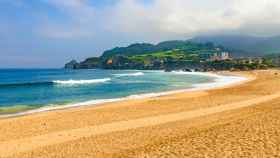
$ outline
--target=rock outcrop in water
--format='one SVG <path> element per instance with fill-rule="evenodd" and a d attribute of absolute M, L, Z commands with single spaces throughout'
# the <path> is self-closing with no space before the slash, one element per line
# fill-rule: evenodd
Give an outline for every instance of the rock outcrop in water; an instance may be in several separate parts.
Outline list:
<path fill-rule="evenodd" d="M 84 61 L 80 63 L 79 63 L 75 60 L 70 61 L 69 63 L 65 64 L 64 68 L 69 69 L 89 69 L 100 68 L 100 62 L 98 57 L 91 57 L 93 58 L 89 58 Z"/>
<path fill-rule="evenodd" d="M 67 69 L 78 69 L 79 67 L 79 63 L 75 60 L 74 60 L 70 61 L 70 62 L 65 64 L 64 68 Z"/>

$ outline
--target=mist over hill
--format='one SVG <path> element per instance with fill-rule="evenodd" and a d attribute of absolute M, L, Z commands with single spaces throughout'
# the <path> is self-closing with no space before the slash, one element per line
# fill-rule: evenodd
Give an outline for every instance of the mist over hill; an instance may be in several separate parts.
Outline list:
<path fill-rule="evenodd" d="M 215 44 L 216 45 L 220 45 L 232 51 L 233 55 L 239 57 L 248 57 L 261 56 L 271 54 L 280 54 L 280 36 L 268 37 L 245 36 L 229 35 L 215 35 L 213 36 L 199 36 L 192 39 L 191 40 L 191 41 L 200 43 L 211 42 Z"/>

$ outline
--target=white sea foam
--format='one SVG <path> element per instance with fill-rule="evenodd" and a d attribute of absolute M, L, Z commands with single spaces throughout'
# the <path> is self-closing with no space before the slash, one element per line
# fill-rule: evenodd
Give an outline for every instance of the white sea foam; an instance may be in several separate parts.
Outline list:
<path fill-rule="evenodd" d="M 235 76 L 225 76 L 213 74 L 212 77 L 214 77 L 214 82 L 204 83 L 197 84 L 193 85 L 195 87 L 192 89 L 197 90 L 203 90 L 207 89 L 218 88 L 230 85 L 237 83 L 243 82 L 249 79 L 245 77 Z"/>
<path fill-rule="evenodd" d="M 220 77 L 222 76 L 217 74 L 205 72 L 192 72 L 178 71 L 172 71 L 171 73 L 178 75 L 197 75 L 201 76 L 216 77 Z"/>
<path fill-rule="evenodd" d="M 232 76 L 220 75 L 212 73 L 204 72 L 192 72 L 176 71 L 171 72 L 178 75 L 194 75 L 205 76 L 212 77 L 214 81 L 214 82 L 203 83 L 195 84 L 193 86 L 192 90 L 202 90 L 206 89 L 217 88 L 229 85 L 236 83 L 241 82 L 248 80 L 248 78 L 239 76 Z"/>
<path fill-rule="evenodd" d="M 53 83 L 67 85 L 76 85 L 87 84 L 102 83 L 112 80 L 109 78 L 102 78 L 104 79 L 99 79 L 83 80 L 57 80 L 53 81 Z"/>
<path fill-rule="evenodd" d="M 136 76 L 134 77 L 138 76 L 142 76 L 145 74 L 142 72 L 135 72 L 137 73 L 133 73 L 121 74 L 114 74 L 115 76 L 120 77 L 132 76 Z"/>
<path fill-rule="evenodd" d="M 218 88 L 231 85 L 234 84 L 240 83 L 248 80 L 248 78 L 239 76 L 227 76 L 210 73 L 192 72 L 187 72 L 177 71 L 171 73 L 182 74 L 199 75 L 213 77 L 213 82 L 206 83 L 196 84 L 191 88 L 186 89 L 169 91 L 165 92 L 153 93 L 147 93 L 143 94 L 131 95 L 126 97 L 111 99 L 100 99 L 83 102 L 60 106 L 51 105 L 37 109 L 24 112 L 16 113 L 17 114 L 0 115 L 0 118 L 2 118 L 18 116 L 41 112 L 48 111 L 63 109 L 68 108 L 87 106 L 97 105 L 99 104 L 108 103 L 126 100 L 135 99 L 151 98 L 156 97 L 174 94 L 178 93 L 195 91 L 202 90 L 206 90 L 214 88 Z"/>

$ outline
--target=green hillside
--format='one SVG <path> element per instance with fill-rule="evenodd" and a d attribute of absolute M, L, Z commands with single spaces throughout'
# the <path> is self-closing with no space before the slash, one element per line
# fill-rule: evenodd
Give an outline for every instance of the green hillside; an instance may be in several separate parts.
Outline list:
<path fill-rule="evenodd" d="M 280 58 L 279 56 L 273 57 L 265 55 L 278 50 L 271 48 L 277 47 L 277 40 L 272 40 L 276 42 L 266 46 L 262 45 L 262 49 L 267 53 L 260 53 L 249 47 L 261 41 L 261 39 L 249 38 L 241 38 L 229 39 L 225 38 L 226 44 L 222 45 L 224 42 L 219 43 L 220 38 L 213 38 L 214 44 L 206 40 L 202 43 L 190 41 L 166 41 L 158 44 L 140 43 L 133 44 L 126 47 L 117 47 L 113 49 L 105 51 L 102 56 L 89 58 L 84 61 L 79 63 L 73 60 L 65 65 L 66 68 L 81 69 L 101 68 L 104 69 L 133 69 L 156 70 L 164 70 L 193 69 L 197 69 L 202 71 L 223 70 L 232 70 L 230 69 L 243 70 L 273 67 L 279 65 Z M 232 55 L 242 57 L 247 56 L 251 58 L 238 58 L 231 60 L 227 58 L 223 59 L 218 58 L 218 59 L 211 60 L 214 54 L 221 54 L 226 51 L 230 51 Z M 262 58 L 253 58 L 260 55 L 266 57 Z M 268 51 L 269 48 L 274 51 Z M 244 39 L 244 43 L 240 42 Z M 235 48 L 229 46 L 235 46 Z M 258 49 L 255 46 L 254 49 Z"/>
<path fill-rule="evenodd" d="M 159 43 L 155 45 L 147 43 L 138 43 L 130 45 L 126 47 L 117 47 L 113 49 L 105 51 L 99 58 L 97 57 L 89 58 L 79 64 L 75 61 L 68 63 L 66 67 L 71 68 L 71 67 L 79 69 L 94 68 L 119 69 L 151 69 L 180 68 L 188 66 L 189 67 L 195 67 L 202 61 L 206 61 L 209 57 L 215 53 L 219 53 L 224 50 L 216 48 L 212 43 L 207 43 L 203 44 L 187 41 L 167 41 Z"/>
<path fill-rule="evenodd" d="M 127 56 L 136 55 L 151 54 L 161 52 L 179 50 L 182 52 L 187 53 L 198 53 L 196 54 L 205 53 L 212 53 L 215 48 L 215 46 L 211 43 L 202 44 L 188 41 L 181 41 L 178 40 L 174 41 L 168 41 L 162 42 L 156 45 L 145 43 L 139 43 L 130 45 L 127 47 L 117 47 L 113 49 L 105 51 L 101 57 L 102 58 L 104 59 L 112 57 L 118 55 L 122 55 Z"/>
<path fill-rule="evenodd" d="M 103 68 L 114 69 L 136 69 L 134 68 L 143 69 L 157 69 L 174 68 L 187 67 L 185 66 L 193 67 L 197 65 L 202 61 L 204 61 L 209 58 L 212 54 L 221 52 L 223 49 L 218 49 L 211 43 L 207 43 L 203 44 L 186 41 L 166 41 L 160 43 L 156 45 L 148 44 L 133 44 L 127 47 L 118 47 L 111 50 L 105 51 L 101 58 L 101 65 Z"/>

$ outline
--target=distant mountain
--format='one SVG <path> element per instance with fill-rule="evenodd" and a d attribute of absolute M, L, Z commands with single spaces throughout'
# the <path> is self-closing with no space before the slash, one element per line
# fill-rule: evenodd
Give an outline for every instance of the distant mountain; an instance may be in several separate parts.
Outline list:
<path fill-rule="evenodd" d="M 221 45 L 226 48 L 231 50 L 232 51 L 234 56 L 238 56 L 238 57 L 242 56 L 246 57 L 251 56 L 262 56 L 264 55 L 277 53 L 280 54 L 280 36 L 270 37 L 265 37 L 245 36 L 227 36 L 223 35 L 225 36 L 201 36 L 191 39 L 191 41 L 201 43 L 212 42 L 216 45 Z"/>
<path fill-rule="evenodd" d="M 280 36 L 276 36 L 278 37 L 273 37 L 265 39 L 264 38 L 263 45 L 257 49 L 261 50 L 259 51 L 266 52 L 266 54 L 268 54 L 275 53 L 280 54 Z M 262 43 L 257 43 L 257 45 L 260 44 Z"/>

